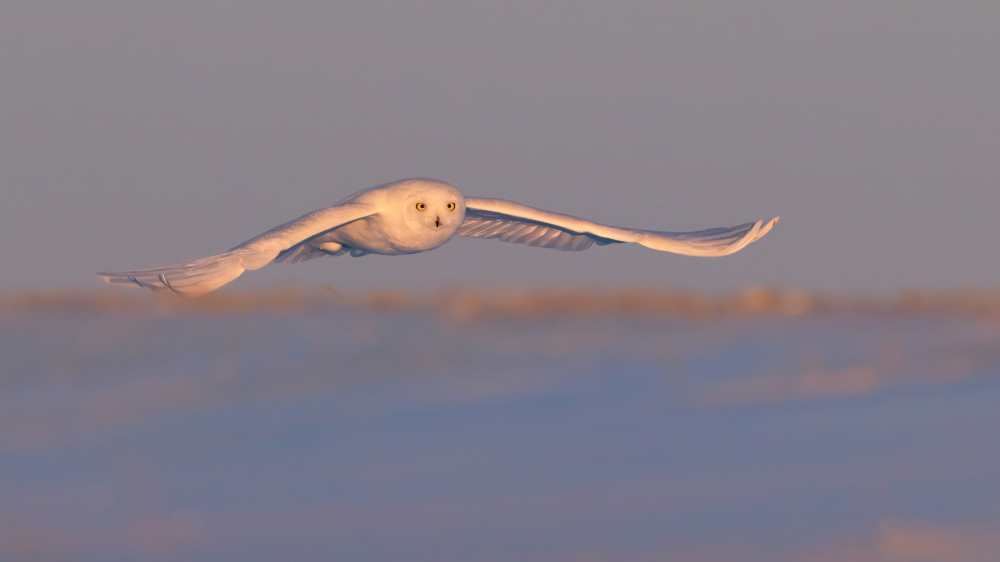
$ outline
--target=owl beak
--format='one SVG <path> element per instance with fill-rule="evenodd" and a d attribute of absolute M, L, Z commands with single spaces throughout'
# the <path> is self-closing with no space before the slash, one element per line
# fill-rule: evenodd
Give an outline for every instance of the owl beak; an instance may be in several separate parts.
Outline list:
<path fill-rule="evenodd" d="M 439 215 L 437 218 L 436 216 L 435 223 L 436 227 L 440 227 L 441 223 Z"/>

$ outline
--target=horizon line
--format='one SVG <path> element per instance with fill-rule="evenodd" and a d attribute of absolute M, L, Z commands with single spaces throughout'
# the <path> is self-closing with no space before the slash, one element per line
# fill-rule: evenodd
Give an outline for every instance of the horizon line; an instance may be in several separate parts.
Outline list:
<path fill-rule="evenodd" d="M 134 314 L 293 312 L 342 309 L 369 310 L 373 312 L 418 311 L 441 313 L 451 317 L 471 318 L 483 316 L 504 317 L 547 315 L 611 315 L 645 317 L 688 317 L 705 318 L 755 315 L 808 316 L 839 314 L 1000 316 L 1000 287 L 993 290 L 902 290 L 886 296 L 846 292 L 842 293 L 756 286 L 726 293 L 710 294 L 684 289 L 650 288 L 616 289 L 572 288 L 505 288 L 497 289 L 457 288 L 434 290 L 379 289 L 341 292 L 327 285 L 305 287 L 283 287 L 253 290 L 224 290 L 193 298 L 177 296 L 169 292 L 144 293 L 104 289 L 15 291 L 0 294 L 0 316 L 22 312 L 77 311 Z"/>

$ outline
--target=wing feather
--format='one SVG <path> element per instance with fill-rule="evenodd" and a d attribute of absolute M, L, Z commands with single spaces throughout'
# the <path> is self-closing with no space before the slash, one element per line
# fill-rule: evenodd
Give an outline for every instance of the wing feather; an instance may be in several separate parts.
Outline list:
<path fill-rule="evenodd" d="M 292 263 L 325 255 L 336 255 L 336 253 L 302 243 L 320 237 L 323 233 L 374 213 L 371 205 L 348 203 L 314 211 L 265 232 L 223 253 L 184 263 L 133 271 L 97 273 L 106 281 L 113 284 L 129 285 L 158 290 L 169 290 L 185 296 L 197 296 L 216 289 L 240 276 L 244 271 L 258 269 L 273 261 Z"/>
<path fill-rule="evenodd" d="M 515 217 L 481 210 L 469 209 L 467 200 L 466 216 L 456 235 L 474 238 L 495 238 L 505 242 L 526 244 L 532 246 L 557 249 L 567 251 L 577 251 L 585 249 L 594 244 L 595 239 L 587 234 L 577 233 L 555 226 L 528 220 L 519 220 Z"/>
<path fill-rule="evenodd" d="M 634 242 L 653 249 L 694 256 L 720 256 L 734 253 L 769 232 L 777 221 L 777 217 L 767 222 L 758 221 L 727 228 L 714 228 L 693 232 L 672 232 L 630 229 L 604 225 L 569 215 L 555 213 L 500 199 L 466 198 L 466 217 L 457 235 L 476 238 L 496 238 L 502 241 L 570 251 L 585 250 L 595 243 L 602 245 L 617 243 Z"/>
<path fill-rule="evenodd" d="M 322 257 L 332 257 L 342 255 L 350 251 L 331 238 L 332 233 L 328 231 L 303 241 L 279 253 L 273 262 L 287 264 L 291 264 Z"/>
<path fill-rule="evenodd" d="M 227 252 L 222 254 L 206 257 L 186 263 L 148 269 L 115 273 L 97 273 L 106 281 L 113 284 L 131 285 L 156 290 L 168 290 L 187 296 L 196 296 L 213 290 L 235 279 L 245 271 L 240 256 Z"/>

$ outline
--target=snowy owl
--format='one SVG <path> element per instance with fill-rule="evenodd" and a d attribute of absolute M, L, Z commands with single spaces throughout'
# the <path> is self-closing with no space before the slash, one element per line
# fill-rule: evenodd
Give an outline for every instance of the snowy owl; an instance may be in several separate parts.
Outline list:
<path fill-rule="evenodd" d="M 766 234 L 778 220 L 752 222 L 729 228 L 716 228 L 693 232 L 677 233 L 613 227 L 504 200 L 464 197 L 453 185 L 433 179 L 411 178 L 369 188 L 348 196 L 333 206 L 311 212 L 267 231 L 223 253 L 180 264 L 120 273 L 98 273 L 106 282 L 175 292 L 186 296 L 197 296 L 214 290 L 238 277 L 246 270 L 256 270 L 272 262 L 294 263 L 324 256 L 380 254 L 385 255 L 409 254 L 435 249 L 456 235 L 474 238 L 496 238 L 502 241 L 569 251 L 585 250 L 594 244 L 602 245 L 632 242 L 657 250 L 696 256 L 720 256 L 733 253 Z"/>

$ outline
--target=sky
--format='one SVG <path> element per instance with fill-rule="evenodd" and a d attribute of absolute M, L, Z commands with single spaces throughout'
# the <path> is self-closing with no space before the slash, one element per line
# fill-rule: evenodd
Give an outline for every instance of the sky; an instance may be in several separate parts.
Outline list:
<path fill-rule="evenodd" d="M 432 252 L 410 256 L 324 259 L 294 266 L 276 265 L 242 276 L 234 288 L 328 284 L 338 289 L 556 286 L 689 288 L 715 292 L 762 285 L 826 291 L 883 293 L 906 289 L 997 288 L 1000 265 L 991 232 L 1000 199 L 1000 73 L 995 65 L 1000 48 L 1000 2 L 900 0 L 816 2 L 528 1 L 485 2 L 429 1 L 59 1 L 9 0 L 0 4 L 0 238 L 0 291 L 103 288 L 94 271 L 159 266 L 221 252 L 269 228 L 365 187 L 416 175 L 449 181 L 468 196 L 498 197 L 619 226 L 675 231 L 732 225 L 781 214 L 781 223 L 762 241 L 725 258 L 691 258 L 620 245 L 566 253 L 490 241 L 457 239 Z"/>

